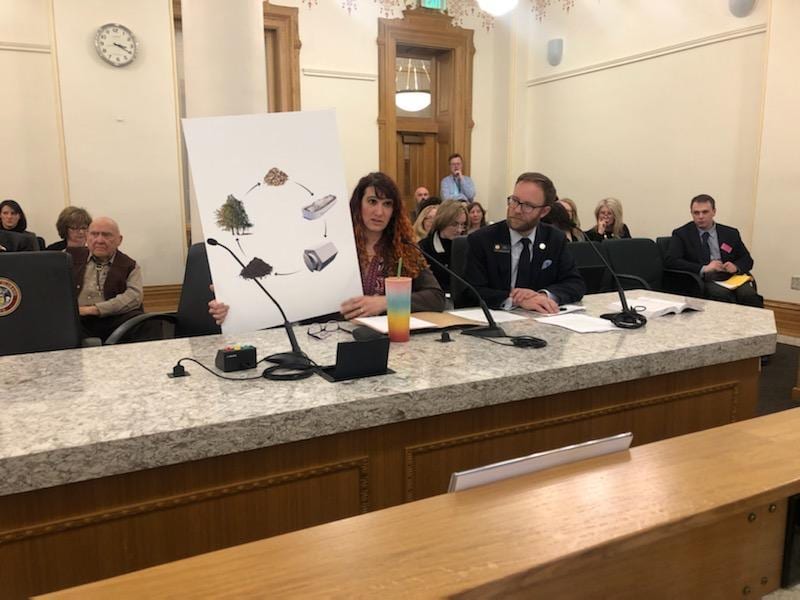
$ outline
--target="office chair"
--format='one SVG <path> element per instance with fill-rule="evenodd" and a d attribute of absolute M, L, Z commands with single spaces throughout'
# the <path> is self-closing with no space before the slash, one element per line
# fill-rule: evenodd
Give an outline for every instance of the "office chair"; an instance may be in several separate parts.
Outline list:
<path fill-rule="evenodd" d="M 75 348 L 85 345 L 99 345 L 99 340 L 82 341 L 82 330 L 79 317 L 72 274 L 70 257 L 62 252 L 4 252 L 0 254 L 0 355 L 7 355 Z"/>
<path fill-rule="evenodd" d="M 468 254 L 468 250 L 467 236 L 460 236 L 453 239 L 451 247 L 450 268 L 461 277 L 466 277 Z M 474 297 L 464 285 L 456 279 L 451 276 L 450 287 L 450 294 L 454 308 L 460 308 L 474 306 L 477 305 Z"/>
<path fill-rule="evenodd" d="M 23 251 L 28 252 L 40 250 L 38 240 L 34 234 L 26 232 L 22 233 L 4 230 L 0 230 L 0 246 L 5 247 L 5 252 L 18 252 Z"/>
<path fill-rule="evenodd" d="M 567 249 L 575 260 L 579 273 L 584 280 L 587 290 L 587 294 L 591 294 L 610 291 L 615 289 L 612 277 L 602 260 L 591 246 L 592 244 L 603 254 L 603 244 L 590 241 L 578 241 L 567 244 Z"/>
<path fill-rule="evenodd" d="M 665 268 L 659 248 L 653 240 L 646 238 L 630 238 L 605 240 L 602 245 L 610 263 L 624 287 L 631 285 L 649 290 L 654 290 L 683 295 L 702 297 L 704 288 L 702 279 L 695 273 Z"/>
<path fill-rule="evenodd" d="M 169 313 L 146 313 L 130 319 L 118 327 L 106 340 L 106 346 L 129 341 L 136 341 L 137 330 L 154 323 L 167 323 L 172 325 L 174 330 L 171 337 L 189 337 L 203 335 L 219 334 L 221 330 L 208 313 L 208 302 L 215 297 L 209 288 L 212 281 L 204 242 L 190 246 L 188 253 L 180 299 L 177 311 Z M 162 338 L 170 337 L 162 328 Z"/>

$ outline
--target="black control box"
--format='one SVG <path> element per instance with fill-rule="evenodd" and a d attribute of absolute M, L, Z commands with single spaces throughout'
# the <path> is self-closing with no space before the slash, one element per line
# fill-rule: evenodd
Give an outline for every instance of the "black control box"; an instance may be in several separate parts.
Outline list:
<path fill-rule="evenodd" d="M 215 361 L 215 366 L 223 372 L 230 372 L 255 368 L 257 363 L 256 352 L 256 348 L 250 345 L 237 345 L 235 346 L 228 346 L 222 349 L 218 350 Z"/>

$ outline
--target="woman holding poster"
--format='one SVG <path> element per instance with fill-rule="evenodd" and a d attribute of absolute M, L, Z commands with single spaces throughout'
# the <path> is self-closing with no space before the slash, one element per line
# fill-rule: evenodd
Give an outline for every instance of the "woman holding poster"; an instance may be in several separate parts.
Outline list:
<path fill-rule="evenodd" d="M 385 277 L 399 273 L 412 279 L 411 312 L 432 311 L 441 312 L 445 307 L 444 294 L 422 255 L 416 247 L 412 225 L 403 208 L 398 188 L 392 179 L 380 172 L 373 172 L 361 178 L 351 196 L 350 209 L 362 282 L 363 295 L 345 300 L 339 309 L 346 320 L 386 313 L 387 305 L 384 282 Z M 209 304 L 209 311 L 219 325 L 224 321 L 229 309 L 228 305 L 213 299 Z"/>

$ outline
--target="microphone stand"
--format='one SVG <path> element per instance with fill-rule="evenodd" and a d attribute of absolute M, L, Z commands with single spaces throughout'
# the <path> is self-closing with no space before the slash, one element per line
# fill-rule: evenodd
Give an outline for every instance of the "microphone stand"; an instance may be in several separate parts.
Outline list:
<path fill-rule="evenodd" d="M 280 368 L 294 370 L 304 370 L 309 369 L 313 366 L 312 362 L 300 348 L 296 338 L 291 324 L 288 320 L 285 313 L 280 305 L 265 287 L 256 279 L 251 280 L 263 291 L 279 311 L 283 320 L 283 326 L 289 339 L 292 351 L 283 353 L 278 353 L 268 356 L 265 360 L 273 363 Z M 207 243 L 212 246 L 218 246 L 226 250 L 243 269 L 246 267 L 230 248 L 219 242 L 213 238 L 207 238 Z M 283 378 L 279 374 L 277 378 Z M 265 371 L 265 377 L 272 378 L 267 376 Z"/>
<path fill-rule="evenodd" d="M 594 242 L 589 241 L 589 243 L 610 273 L 615 281 L 622 309 L 622 312 L 601 314 L 600 317 L 610 321 L 617 327 L 625 329 L 637 329 L 646 325 L 647 321 L 645 316 L 630 308 L 627 302 L 624 290 L 618 278 L 616 273 L 611 267 L 609 263 L 596 246 Z"/>
<path fill-rule="evenodd" d="M 413 246 L 418 250 L 430 261 L 445 271 L 460 282 L 473 292 L 478 299 L 479 305 L 487 321 L 488 325 L 464 330 L 460 333 L 467 335 L 478 337 L 493 338 L 501 338 L 508 337 L 504 330 L 496 324 L 486 303 L 475 288 L 467 281 L 416 244 L 404 240 L 403 243 Z"/>

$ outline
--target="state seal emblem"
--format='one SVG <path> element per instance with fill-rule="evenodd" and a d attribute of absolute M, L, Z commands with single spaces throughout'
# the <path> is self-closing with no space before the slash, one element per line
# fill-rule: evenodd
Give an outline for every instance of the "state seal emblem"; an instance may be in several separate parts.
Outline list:
<path fill-rule="evenodd" d="M 19 306 L 21 302 L 21 291 L 17 284 L 11 280 L 6 278 L 0 277 L 0 317 L 6 316 L 14 312 Z"/>

